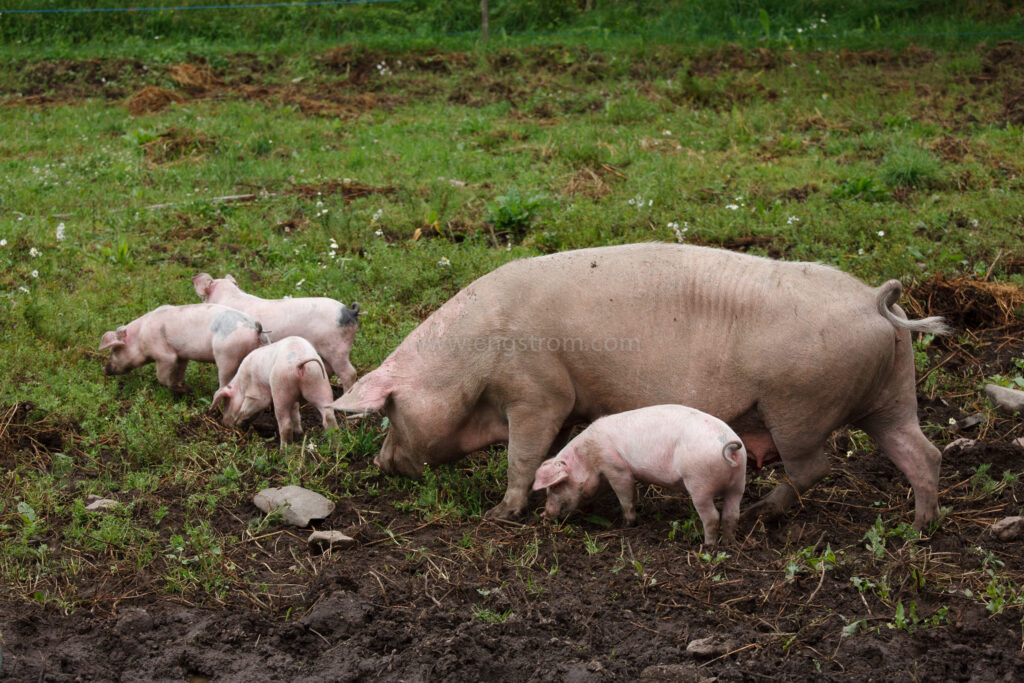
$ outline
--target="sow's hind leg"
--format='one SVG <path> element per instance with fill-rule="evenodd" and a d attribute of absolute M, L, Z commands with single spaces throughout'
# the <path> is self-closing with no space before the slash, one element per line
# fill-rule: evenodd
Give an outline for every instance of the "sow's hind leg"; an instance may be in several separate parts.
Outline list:
<path fill-rule="evenodd" d="M 941 454 L 922 432 L 916 414 L 898 416 L 876 415 L 860 421 L 858 426 L 865 430 L 879 446 L 883 452 L 907 478 L 914 492 L 915 504 L 914 528 L 920 531 L 939 518 L 938 495 L 938 484 Z"/>
<path fill-rule="evenodd" d="M 773 519 L 782 518 L 788 509 L 798 500 L 799 496 L 823 478 L 828 472 L 830 467 L 824 452 L 825 440 L 816 433 L 803 432 L 797 429 L 785 430 L 776 428 L 770 433 L 785 469 L 787 481 L 781 483 L 762 499 L 745 509 L 741 515 L 745 518 L 760 516 Z"/>

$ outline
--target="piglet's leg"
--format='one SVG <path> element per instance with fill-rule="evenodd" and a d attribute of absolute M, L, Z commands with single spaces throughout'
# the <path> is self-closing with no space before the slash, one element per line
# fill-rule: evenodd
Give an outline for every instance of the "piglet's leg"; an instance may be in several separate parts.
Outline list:
<path fill-rule="evenodd" d="M 158 358 L 156 361 L 156 370 L 158 381 L 162 384 L 170 388 L 177 393 L 185 393 L 184 382 L 185 373 L 188 361 L 185 359 L 179 359 L 175 356 L 164 358 Z"/>
<path fill-rule="evenodd" d="M 717 544 L 720 533 L 720 514 L 714 504 L 713 497 L 709 492 L 699 491 L 695 492 L 691 491 L 691 498 L 701 520 L 704 530 L 705 544 L 709 545 L 713 545 Z"/>
<path fill-rule="evenodd" d="M 598 456 L 602 464 L 601 471 L 617 496 L 624 515 L 624 521 L 627 526 L 632 526 L 636 524 L 637 518 L 635 507 L 635 480 L 632 472 L 626 463 L 614 449 L 605 448 L 603 453 Z"/>

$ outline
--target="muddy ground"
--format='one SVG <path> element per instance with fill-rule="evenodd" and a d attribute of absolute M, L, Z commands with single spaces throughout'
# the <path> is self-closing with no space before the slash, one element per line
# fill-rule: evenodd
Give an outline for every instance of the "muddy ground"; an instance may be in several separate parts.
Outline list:
<path fill-rule="evenodd" d="M 721 557 L 674 523 L 694 516 L 688 498 L 648 488 L 641 493 L 639 526 L 622 529 L 614 498 L 605 496 L 558 529 L 533 513 L 522 525 L 442 516 L 431 520 L 402 510 L 409 496 L 385 489 L 368 453 L 352 467 L 366 470 L 366 487 L 342 498 L 331 517 L 316 526 L 343 530 L 356 539 L 355 547 L 323 552 L 306 545 L 307 531 L 272 526 L 257 535 L 240 532 L 262 515 L 245 500 L 211 515 L 213 527 L 240 540 L 224 551 L 249 578 L 264 582 L 262 592 L 169 594 L 152 567 L 111 574 L 101 555 L 82 559 L 94 584 L 78 587 L 79 609 L 71 613 L 18 598 L 0 586 L 1 677 L 11 681 L 490 680 L 528 681 L 691 680 L 1019 680 L 1024 673 L 1021 595 L 1024 588 L 1022 541 L 999 542 L 988 533 L 989 525 L 1024 508 L 1024 449 L 1012 442 L 1024 435 L 1020 417 L 993 413 L 978 391 L 982 377 L 1014 372 L 1013 359 L 1024 357 L 1021 293 L 978 280 L 944 281 L 931 280 L 909 293 L 913 315 L 947 315 L 959 332 L 930 346 L 928 368 L 962 381 L 965 391 L 941 394 L 921 375 L 918 409 L 927 432 L 940 448 L 963 436 L 975 441 L 951 448 L 942 461 L 940 504 L 949 509 L 941 527 L 922 540 L 909 539 L 892 520 L 910 522 L 914 506 L 904 477 L 857 434 L 837 432 L 829 448 L 834 470 L 783 522 L 744 521 L 740 542 Z M 5 93 L 7 104 L 58 103 L 89 95 L 98 83 L 106 95 L 144 113 L 174 100 L 217 93 L 225 84 L 201 63 L 170 71 L 181 93 L 142 89 L 162 82 L 132 60 L 40 64 L 26 81 L 40 86 Z M 233 58 L 234 87 L 253 96 L 275 96 L 320 116 L 388 105 L 388 93 L 350 94 L 378 57 L 340 53 L 324 58 L 324 67 L 345 73 L 349 83 L 333 97 L 248 84 L 246 68 L 258 76 L 275 66 L 252 55 Z M 74 450 L 75 425 L 35 421 L 27 405 L 1 406 L 0 464 Z M 696 73 L 725 62 L 732 68 L 773 68 L 771 53 L 723 54 L 694 66 Z M 777 466 L 749 476 L 745 504 L 765 493 L 783 476 Z M 189 492 L 165 488 L 140 504 L 139 515 L 180 500 Z M 459 60 L 426 55 L 417 65 L 423 72 L 456 70 Z M 925 52 L 871 53 L 880 63 L 929 58 Z M 950 423 L 981 410 L 988 419 L 957 434 Z M 605 65 L 596 57 L 573 63 L 599 76 Z M 519 98 L 496 81 L 484 98 Z M 273 439 L 273 423 L 267 418 L 249 436 Z M 494 64 L 516 70 L 519 57 L 497 55 Z M 478 453 L 456 466 L 467 471 L 488 455 Z M 1002 116 L 1015 117 L 1018 103 L 1008 97 Z M 210 417 L 189 428 L 220 429 Z M 453 100 L 480 89 L 452 92 Z M 994 58 L 986 78 L 1003 63 Z"/>

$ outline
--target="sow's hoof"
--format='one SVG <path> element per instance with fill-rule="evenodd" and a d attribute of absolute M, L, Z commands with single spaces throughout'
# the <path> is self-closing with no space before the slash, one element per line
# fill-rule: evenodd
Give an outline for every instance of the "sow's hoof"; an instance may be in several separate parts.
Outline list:
<path fill-rule="evenodd" d="M 488 511 L 484 515 L 484 519 L 492 521 L 511 521 L 519 519 L 522 515 L 522 511 L 507 503 L 503 502 Z"/>

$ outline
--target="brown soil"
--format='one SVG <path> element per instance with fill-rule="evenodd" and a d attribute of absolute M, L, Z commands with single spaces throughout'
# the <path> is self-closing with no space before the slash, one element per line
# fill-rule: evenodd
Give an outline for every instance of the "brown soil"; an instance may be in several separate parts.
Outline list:
<path fill-rule="evenodd" d="M 954 436 L 947 425 L 978 408 L 974 389 L 963 396 L 920 396 L 920 418 L 939 447 L 962 435 L 978 441 L 948 450 L 941 471 L 941 504 L 950 508 L 943 525 L 926 541 L 906 541 L 892 528 L 876 560 L 867 534 L 879 516 L 911 517 L 906 479 L 854 433 L 837 432 L 829 447 L 833 473 L 809 493 L 784 523 L 744 522 L 741 541 L 720 564 L 697 557 L 695 539 L 682 529 L 674 539 L 671 521 L 691 518 L 689 498 L 643 488 L 639 526 L 607 528 L 602 521 L 621 519 L 613 496 L 600 497 L 558 534 L 533 514 L 522 524 L 498 524 L 475 519 L 425 518 L 401 510 L 406 497 L 393 491 L 374 496 L 384 480 L 367 458 L 350 464 L 366 471 L 366 487 L 340 499 L 336 512 L 319 526 L 343 530 L 358 541 L 354 548 L 321 552 L 305 545 L 306 531 L 272 526 L 254 537 L 245 526 L 261 514 L 243 497 L 210 516 L 213 527 L 240 540 L 222 550 L 261 592 L 167 594 L 150 568 L 112 567 L 102 555 L 81 558 L 95 582 L 77 587 L 83 607 L 69 615 L 54 607 L 16 601 L 0 587 L 0 629 L 5 681 L 124 680 L 516 680 L 530 681 L 681 680 L 1012 680 L 1023 666 L 1019 606 L 991 615 L 976 596 L 1018 591 L 1024 579 L 1023 541 L 998 542 L 985 531 L 993 521 L 1022 512 L 1024 481 L 1019 480 L 1024 449 L 1010 442 L 1024 432 L 1019 421 L 991 413 L 984 423 Z M 934 345 L 932 363 L 963 377 L 1007 372 L 1024 352 L 1021 322 L 1012 314 L 1022 292 L 977 280 L 933 280 L 907 293 L 905 306 L 915 314 L 948 314 L 960 333 Z M 71 454 L 83 468 L 105 466 L 81 454 L 77 427 L 21 404 L 0 409 L 0 466 L 29 460 L 42 470 L 51 467 L 57 452 Z M 190 492 L 180 485 L 162 487 L 136 503 L 139 516 L 168 505 L 171 517 Z M 782 475 L 778 469 L 750 474 L 746 503 L 765 493 Z M 182 440 L 224 429 L 209 414 L 181 426 Z M 275 440 L 273 420 L 268 414 L 234 438 Z M 712 654 L 688 654 L 689 642 L 712 636 Z M 836 553 L 836 564 L 820 572 L 809 560 Z M 489 456 L 479 453 L 456 465 L 467 472 Z M 46 540 L 59 549 L 58 535 Z"/>

